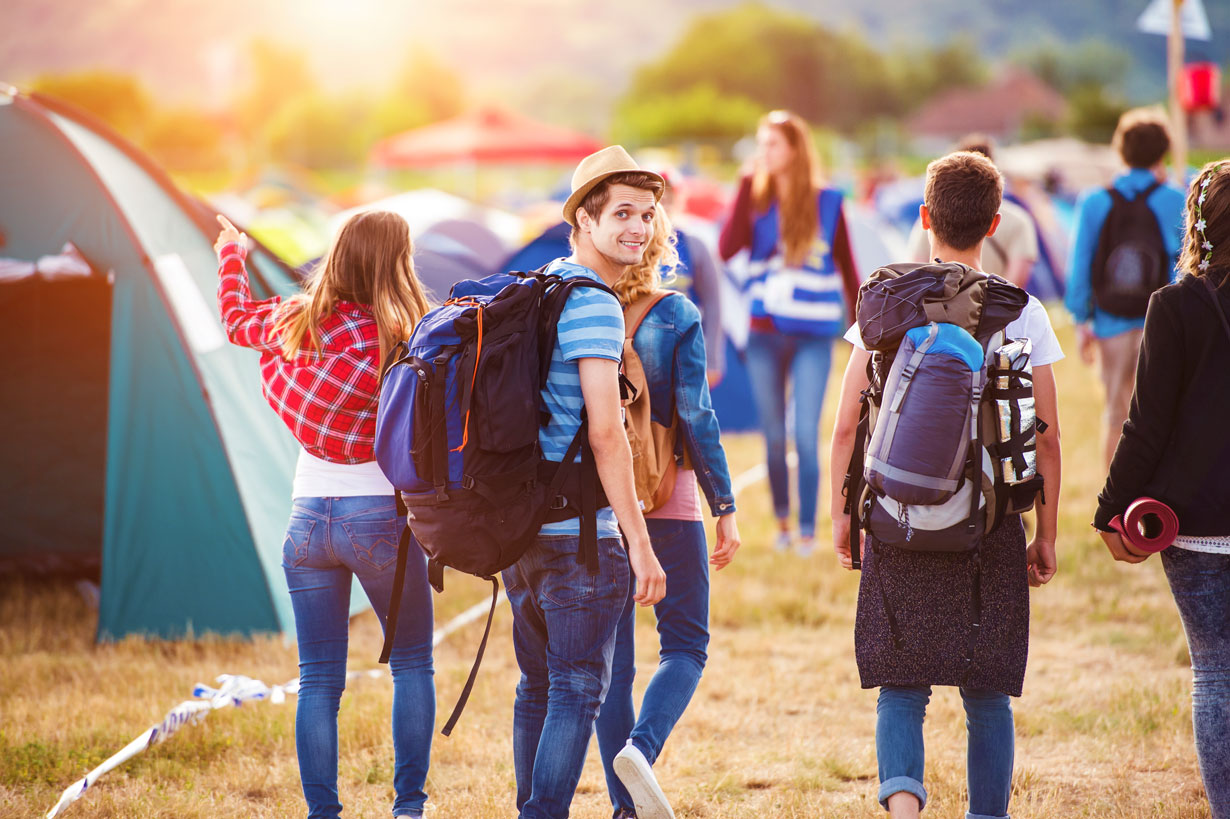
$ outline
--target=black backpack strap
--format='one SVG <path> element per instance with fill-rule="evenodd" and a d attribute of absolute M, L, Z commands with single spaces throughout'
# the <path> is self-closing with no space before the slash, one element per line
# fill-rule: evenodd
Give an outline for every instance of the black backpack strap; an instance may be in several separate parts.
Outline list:
<path fill-rule="evenodd" d="M 853 569 L 861 569 L 861 554 L 859 533 L 862 527 L 860 500 L 864 484 L 863 476 L 865 448 L 868 434 L 870 409 L 869 405 L 870 397 L 868 391 L 864 391 L 860 399 L 860 415 L 856 430 L 854 445 L 847 473 L 843 482 L 843 493 L 845 497 L 844 512 L 850 515 L 849 538 L 850 553 Z"/>
<path fill-rule="evenodd" d="M 412 540 L 407 516 L 408 510 L 399 491 L 395 496 L 398 516 L 402 522 L 402 530 L 398 546 L 397 561 L 392 590 L 384 626 L 384 641 L 379 659 L 379 663 L 387 663 L 393 646 L 397 627 L 401 599 L 404 586 L 407 559 Z"/>
<path fill-rule="evenodd" d="M 874 573 L 882 604 L 889 627 L 891 638 L 896 649 L 900 650 L 904 647 L 904 642 L 894 610 L 889 600 L 884 587 L 883 576 L 884 568 L 879 558 L 880 554 L 879 549 L 873 541 L 871 547 L 877 557 Z"/>
<path fill-rule="evenodd" d="M 472 690 L 487 646 L 494 614 L 498 602 L 499 582 L 495 576 L 483 576 L 482 579 L 490 581 L 493 587 L 491 606 L 489 612 L 485 629 L 477 654 L 469 675 L 452 713 L 441 732 L 445 737 L 450 735 L 467 703 Z"/>
<path fill-rule="evenodd" d="M 585 563 L 589 576 L 596 576 L 599 571 L 599 559 L 597 539 L 596 502 L 597 469 L 592 449 L 586 439 L 581 448 L 581 472 L 580 476 L 581 496 L 581 513 L 579 520 L 580 540 L 577 559 L 579 563 Z"/>
<path fill-rule="evenodd" d="M 973 667 L 973 659 L 981 630 L 982 608 L 981 580 L 982 572 L 982 546 L 981 541 L 974 551 L 972 557 L 971 598 L 969 630 L 966 654 L 964 660 L 965 668 L 963 682 L 967 682 Z"/>
<path fill-rule="evenodd" d="M 429 400 L 431 408 L 431 416 L 434 421 L 432 451 L 432 474 L 437 503 L 448 500 L 446 489 L 448 478 L 448 433 L 446 419 L 446 379 L 449 356 L 443 354 L 434 360 L 433 376 L 429 385 Z"/>

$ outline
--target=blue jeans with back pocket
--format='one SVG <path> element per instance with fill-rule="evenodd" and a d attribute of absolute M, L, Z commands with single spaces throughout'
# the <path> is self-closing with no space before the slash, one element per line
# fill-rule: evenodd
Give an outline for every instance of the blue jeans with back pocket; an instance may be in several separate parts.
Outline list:
<path fill-rule="evenodd" d="M 599 572 L 594 576 L 577 560 L 578 536 L 540 535 L 521 558 L 502 573 L 513 615 L 514 648 L 521 673 L 514 706 L 513 743 L 517 806 L 521 819 L 559 819 L 567 816 L 581 774 L 594 723 L 609 686 L 617 629 L 628 593 L 630 567 L 620 538 L 599 538 Z"/>
<path fill-rule="evenodd" d="M 403 524 L 397 514 L 394 496 L 296 497 L 284 542 L 283 565 L 293 605 L 299 653 L 300 684 L 296 714 L 296 743 L 302 786 L 311 819 L 340 816 L 341 808 L 337 785 L 338 753 L 337 713 L 345 684 L 352 577 L 357 577 L 383 625 L 390 600 L 396 563 L 396 550 Z M 424 554 L 413 542 L 410 549 L 395 644 L 388 660 L 393 680 L 392 726 L 394 753 L 393 786 L 396 794 L 392 815 L 421 816 L 427 798 L 425 787 L 435 715 L 432 651 L 433 613 Z"/>

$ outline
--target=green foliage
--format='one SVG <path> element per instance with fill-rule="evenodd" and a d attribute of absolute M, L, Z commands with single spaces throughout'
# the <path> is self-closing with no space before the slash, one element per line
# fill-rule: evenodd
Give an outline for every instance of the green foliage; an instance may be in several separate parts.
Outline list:
<path fill-rule="evenodd" d="M 227 165 L 223 149 L 224 134 L 217 120 L 190 109 L 163 110 L 154 114 L 145 135 L 144 146 L 158 162 L 170 170 L 195 172 L 212 170 Z"/>
<path fill-rule="evenodd" d="M 139 143 L 148 125 L 153 108 L 149 94 L 139 80 L 128 75 L 102 70 L 94 70 L 55 75 L 44 75 L 34 80 L 31 89 L 67 102 L 92 114 L 129 139 Z"/>
<path fill-rule="evenodd" d="M 367 147 L 356 127 L 357 115 L 361 114 L 360 103 L 345 104 L 317 92 L 302 94 L 282 106 L 264 129 L 263 137 L 271 158 L 278 162 L 285 162 L 316 168 L 335 168 L 351 166 L 360 162 Z"/>
<path fill-rule="evenodd" d="M 1129 106 L 1120 96 L 1112 96 L 1100 85 L 1091 83 L 1076 87 L 1068 94 L 1069 112 L 1067 130 L 1077 137 L 1090 142 L 1109 143 L 1120 116 Z"/>
<path fill-rule="evenodd" d="M 1042 80 L 1070 98 L 1075 93 L 1088 93 L 1089 88 L 1095 86 L 1121 93 L 1124 78 L 1132 67 L 1133 60 L 1129 53 L 1101 39 L 1090 38 L 1075 44 L 1060 43 L 1053 40 L 1045 41 L 1030 49 L 1016 52 L 1010 57 L 1011 61 L 1030 70 Z"/>
<path fill-rule="evenodd" d="M 812 122 L 849 130 L 866 118 L 898 112 L 901 104 L 884 58 L 857 35 L 834 33 L 804 16 L 775 10 L 758 3 L 747 3 L 730 10 L 698 18 L 666 55 L 638 70 L 624 105 L 643 99 L 670 97 L 708 84 L 714 89 L 715 98 L 747 100 L 763 109 L 788 108 Z"/>
<path fill-rule="evenodd" d="M 987 81 L 989 70 L 973 38 L 963 34 L 953 38 L 938 49 L 915 47 L 895 52 L 890 61 L 892 76 L 900 99 L 906 109 L 916 108 L 939 92 L 953 88 L 981 86 Z"/>
<path fill-rule="evenodd" d="M 251 82 L 234 103 L 235 117 L 241 132 L 251 144 L 258 143 L 264 124 L 277 116 L 281 109 L 296 98 L 316 93 L 317 84 L 303 52 L 258 39 L 253 41 L 249 48 Z"/>
<path fill-rule="evenodd" d="M 627 98 L 620 104 L 614 128 L 614 141 L 635 145 L 693 140 L 712 141 L 735 140 L 753 130 L 763 110 L 759 104 L 744 97 L 723 95 L 711 84 L 700 84 L 679 92 Z"/>

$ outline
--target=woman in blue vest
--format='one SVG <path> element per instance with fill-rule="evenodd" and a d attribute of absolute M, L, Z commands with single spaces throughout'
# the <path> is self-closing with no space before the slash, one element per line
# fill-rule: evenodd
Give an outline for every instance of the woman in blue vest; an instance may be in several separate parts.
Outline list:
<path fill-rule="evenodd" d="M 789 486 L 786 459 L 786 397 L 788 380 L 793 386 L 795 444 L 798 454 L 799 550 L 804 556 L 813 552 L 820 471 L 818 452 L 820 416 L 831 364 L 833 342 L 851 322 L 859 283 L 844 220 L 841 192 L 818 184 L 819 165 L 808 126 L 800 117 L 787 111 L 773 111 L 762 119 L 757 130 L 757 151 L 752 168 L 742 177 L 731 216 L 720 233 L 719 252 L 727 261 L 746 248 L 749 252 L 747 291 L 751 301 L 746 361 L 765 439 L 770 483 L 779 530 L 776 545 L 780 551 L 791 547 Z"/>

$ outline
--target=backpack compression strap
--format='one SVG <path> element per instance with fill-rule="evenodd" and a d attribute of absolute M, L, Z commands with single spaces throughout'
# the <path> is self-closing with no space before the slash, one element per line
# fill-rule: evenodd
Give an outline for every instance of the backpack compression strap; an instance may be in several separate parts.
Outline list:
<path fill-rule="evenodd" d="M 397 513 L 402 523 L 402 530 L 398 545 L 397 561 L 392 591 L 384 625 L 384 641 L 378 662 L 383 664 L 388 662 L 396 631 L 405 576 L 408 552 L 412 542 L 411 532 L 408 523 L 408 510 L 399 491 L 395 493 Z"/>
<path fill-rule="evenodd" d="M 860 399 L 860 415 L 850 462 L 843 486 L 845 497 L 844 512 L 850 516 L 849 531 L 849 544 L 852 569 L 861 569 L 860 531 L 862 526 L 860 504 L 863 486 L 864 454 L 868 433 L 870 409 L 868 393 L 865 391 Z"/>
<path fill-rule="evenodd" d="M 445 737 L 450 735 L 467 703 L 475 682 L 477 674 L 487 646 L 494 614 L 498 601 L 499 583 L 496 577 L 484 575 L 482 579 L 490 581 L 493 586 L 491 606 L 489 612 L 485 629 L 477 654 L 469 675 L 452 713 L 441 732 Z"/>

